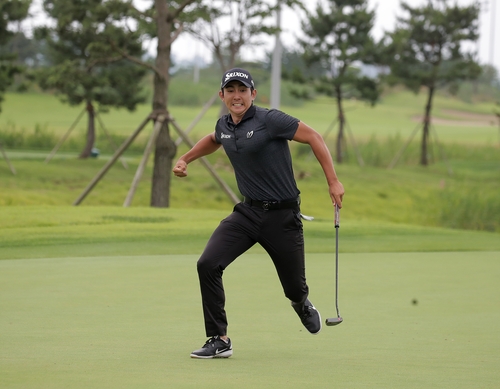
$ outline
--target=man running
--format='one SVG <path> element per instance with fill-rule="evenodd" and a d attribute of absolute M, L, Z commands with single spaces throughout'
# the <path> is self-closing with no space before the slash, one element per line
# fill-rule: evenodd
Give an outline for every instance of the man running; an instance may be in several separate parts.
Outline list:
<path fill-rule="evenodd" d="M 245 69 L 235 68 L 223 74 L 219 96 L 230 112 L 218 120 L 214 132 L 205 136 L 176 162 L 173 172 L 177 177 L 186 177 L 187 165 L 198 158 L 213 153 L 222 145 L 234 169 L 239 190 L 244 197 L 243 201 L 235 206 L 233 212 L 220 223 L 209 240 L 197 263 L 206 333 L 209 338 L 203 347 L 190 353 L 192 358 L 229 358 L 233 352 L 231 341 L 227 335 L 227 320 L 225 308 L 225 297 L 222 279 L 224 269 L 257 242 L 268 252 L 274 264 L 285 294 L 305 327 L 311 334 L 317 334 L 321 329 L 321 316 L 308 298 L 309 291 L 306 281 L 303 231 L 300 210 L 299 190 L 294 177 L 288 141 L 293 140 L 310 146 L 324 172 L 333 204 L 342 207 L 344 189 L 336 174 L 330 153 L 321 135 L 303 122 L 278 110 L 261 108 L 253 104 L 257 94 L 252 76 Z"/>

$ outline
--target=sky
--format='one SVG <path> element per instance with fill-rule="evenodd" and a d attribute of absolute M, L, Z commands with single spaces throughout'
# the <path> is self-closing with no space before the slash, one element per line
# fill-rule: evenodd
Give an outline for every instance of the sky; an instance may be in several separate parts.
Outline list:
<path fill-rule="evenodd" d="M 481 0 L 482 10 L 480 14 L 480 36 L 477 46 L 479 59 L 482 64 L 494 64 L 500 71 L 500 25 L 500 0 Z M 375 25 L 372 31 L 374 37 L 378 39 L 383 35 L 384 31 L 389 31 L 393 29 L 397 15 L 401 15 L 399 4 L 401 0 L 368 0 L 369 9 L 376 9 Z M 207 58 L 211 57 L 209 49 L 205 47 L 202 43 L 196 41 L 185 34 L 180 36 L 177 42 L 173 43 L 173 52 L 178 59 L 189 60 L 198 55 Z M 296 39 L 297 31 L 300 26 L 300 19 L 290 10 L 284 10 L 282 16 L 282 41 L 285 47 L 292 48 L 296 43 Z M 268 43 L 263 49 L 246 49 L 242 55 L 244 59 L 263 59 L 266 51 L 271 51 L 274 46 L 274 38 L 270 38 Z M 496 26 L 493 40 L 491 39 L 492 33 L 491 28 L 492 8 L 491 3 L 494 3 Z M 407 3 L 412 6 L 417 6 L 425 4 L 426 0 L 407 0 Z M 474 0 L 456 0 L 460 6 L 464 6 L 472 4 Z M 307 4 L 315 4 L 317 0 L 308 0 Z M 492 57 L 491 43 L 493 42 L 495 46 Z"/>
<path fill-rule="evenodd" d="M 500 22 L 500 0 L 480 0 L 482 10 L 480 14 L 480 35 L 477 46 L 479 60 L 481 64 L 494 64 L 500 71 Z M 369 9 L 375 9 L 376 13 L 375 23 L 372 33 L 377 40 L 383 35 L 384 31 L 389 31 L 393 29 L 397 15 L 401 15 L 400 6 L 400 0 L 368 0 Z M 172 52 L 177 61 L 190 61 L 199 56 L 210 62 L 211 56 L 210 50 L 204 44 L 185 34 L 181 34 L 172 47 Z M 282 12 L 282 23 L 283 31 L 281 39 L 286 48 L 292 49 L 296 43 L 296 37 L 300 32 L 300 18 L 292 11 L 287 9 Z M 274 46 L 274 38 L 270 37 L 266 45 L 259 49 L 245 49 L 241 56 L 246 60 L 257 60 L 264 59 L 266 51 L 271 51 Z M 34 0 L 31 12 L 34 16 L 35 21 L 29 22 L 37 24 L 43 19 L 40 5 L 43 0 Z M 151 0 L 133 0 L 139 8 L 151 5 Z M 419 6 L 425 4 L 426 0 L 405 0 L 411 6 Z M 451 0 L 452 3 L 456 1 L 459 5 L 464 6 L 472 4 L 474 0 Z M 150 42 L 148 49 L 153 55 L 156 49 L 155 42 Z M 307 0 L 307 5 L 312 7 L 319 0 Z"/>

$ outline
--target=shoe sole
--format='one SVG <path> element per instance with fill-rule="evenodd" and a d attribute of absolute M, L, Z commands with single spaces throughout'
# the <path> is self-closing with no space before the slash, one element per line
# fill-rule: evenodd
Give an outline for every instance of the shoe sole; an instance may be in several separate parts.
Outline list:
<path fill-rule="evenodd" d="M 192 358 L 199 359 L 205 359 L 224 358 L 228 358 L 232 356 L 233 352 L 232 350 L 228 350 L 215 355 L 203 356 L 202 356 L 195 354 L 190 354 L 191 359 Z"/>

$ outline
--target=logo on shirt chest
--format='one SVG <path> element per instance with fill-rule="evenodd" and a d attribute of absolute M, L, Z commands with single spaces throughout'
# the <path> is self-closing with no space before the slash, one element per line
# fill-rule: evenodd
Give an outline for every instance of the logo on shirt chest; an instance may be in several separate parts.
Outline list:
<path fill-rule="evenodd" d="M 231 135 L 227 134 L 221 133 L 221 139 L 230 139 L 231 137 Z"/>
<path fill-rule="evenodd" d="M 254 132 L 252 131 L 247 132 L 247 136 L 246 134 L 247 139 L 249 139 L 253 136 Z"/>

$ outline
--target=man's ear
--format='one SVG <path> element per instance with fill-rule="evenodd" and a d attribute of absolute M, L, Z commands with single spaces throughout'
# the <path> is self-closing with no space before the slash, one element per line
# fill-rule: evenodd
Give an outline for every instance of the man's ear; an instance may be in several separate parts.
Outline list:
<path fill-rule="evenodd" d="M 222 88 L 219 92 L 219 96 L 222 100 L 224 97 L 224 92 Z"/>

